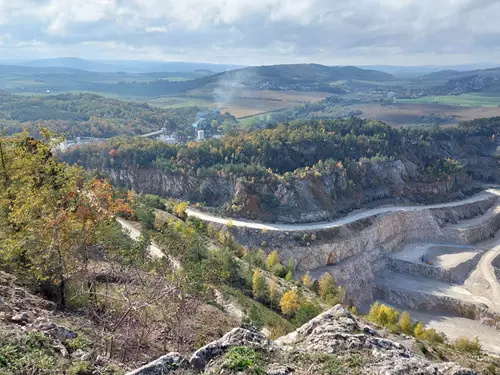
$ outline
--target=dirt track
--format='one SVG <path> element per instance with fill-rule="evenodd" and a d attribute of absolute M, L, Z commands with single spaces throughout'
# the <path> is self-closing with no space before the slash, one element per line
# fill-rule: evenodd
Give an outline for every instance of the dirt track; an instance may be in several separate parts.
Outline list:
<path fill-rule="evenodd" d="M 355 211 L 348 215 L 340 219 L 328 222 L 311 223 L 303 224 L 283 224 L 265 223 L 254 221 L 231 219 L 221 217 L 188 208 L 185 212 L 190 216 L 197 217 L 204 221 L 228 225 L 239 227 L 245 227 L 257 229 L 264 229 L 274 231 L 292 231 L 328 229 L 337 227 L 380 214 L 401 211 L 418 211 L 437 208 L 450 207 L 454 207 L 487 199 L 493 195 L 500 195 L 500 190 L 490 188 L 481 193 L 467 199 L 458 201 L 431 205 L 409 206 L 395 206 L 381 207 L 373 209 Z"/>

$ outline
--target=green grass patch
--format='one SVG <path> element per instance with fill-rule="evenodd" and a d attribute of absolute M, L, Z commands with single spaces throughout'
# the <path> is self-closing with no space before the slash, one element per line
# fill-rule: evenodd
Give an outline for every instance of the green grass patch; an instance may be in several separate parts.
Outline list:
<path fill-rule="evenodd" d="M 231 348 L 225 355 L 225 362 L 224 367 L 228 368 L 234 372 L 244 372 L 248 374 L 257 375 L 264 374 L 263 362 L 262 355 L 254 349 L 249 347 L 242 346 Z"/>
<path fill-rule="evenodd" d="M 419 104 L 437 104 L 457 106 L 465 106 L 472 107 L 476 106 L 489 107 L 496 107 L 500 106 L 500 93 L 492 93 L 482 92 L 480 93 L 473 93 L 458 95 L 430 96 L 426 96 L 414 99 L 398 99 L 396 103 Z"/>

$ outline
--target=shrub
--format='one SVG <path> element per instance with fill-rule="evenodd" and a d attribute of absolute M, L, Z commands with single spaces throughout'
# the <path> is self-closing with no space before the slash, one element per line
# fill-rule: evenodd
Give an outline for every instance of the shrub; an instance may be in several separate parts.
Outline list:
<path fill-rule="evenodd" d="M 431 343 L 444 343 L 445 339 L 445 338 L 444 334 L 438 332 L 434 329 L 426 329 L 424 333 L 424 340 L 428 341 Z"/>
<path fill-rule="evenodd" d="M 268 270 L 271 272 L 276 276 L 279 277 L 283 277 L 285 273 L 285 267 L 281 264 L 275 264 Z"/>
<path fill-rule="evenodd" d="M 458 338 L 458 339 L 454 341 L 453 346 L 456 349 L 460 351 L 478 355 L 481 353 L 481 345 L 478 338 L 477 337 L 473 340 L 471 340 L 466 337 L 463 336 Z"/>
<path fill-rule="evenodd" d="M 264 262 L 265 256 L 264 252 L 260 249 L 261 250 L 255 251 L 249 250 L 245 252 L 244 259 L 251 265 L 260 268 L 264 268 L 265 264 Z"/>
<path fill-rule="evenodd" d="M 309 273 L 309 271 L 307 271 L 305 275 L 301 278 L 302 284 L 308 288 L 312 288 L 314 283 L 314 282 L 311 277 Z"/>
<path fill-rule="evenodd" d="M 390 307 L 383 304 L 381 305 L 377 302 L 372 305 L 368 317 L 368 319 L 373 322 L 389 328 L 391 325 L 394 330 L 396 325 L 397 326 L 399 318 L 399 313 L 394 309 Z"/>
<path fill-rule="evenodd" d="M 253 375 L 257 375 L 264 374 L 264 370 L 262 367 L 262 356 L 257 351 L 252 348 L 243 346 L 231 348 L 225 355 L 225 362 L 224 366 L 234 372 L 246 372 Z"/>
<path fill-rule="evenodd" d="M 413 324 L 412 319 L 409 313 L 405 311 L 401 315 L 399 321 L 399 326 L 402 332 L 408 335 L 413 335 Z"/>
<path fill-rule="evenodd" d="M 77 336 L 76 338 L 68 342 L 68 346 L 73 350 L 79 350 L 77 349 L 85 350 L 91 347 L 92 346 L 90 342 L 84 338 L 80 336 Z"/>
<path fill-rule="evenodd" d="M 322 275 L 322 276 L 319 281 L 319 293 L 320 297 L 326 300 L 329 295 L 335 293 L 336 286 L 336 282 L 332 275 L 326 272 Z"/>
<path fill-rule="evenodd" d="M 297 311 L 295 315 L 295 317 L 293 323 L 298 326 L 301 326 L 315 317 L 319 314 L 321 313 L 321 308 L 318 306 L 314 304 L 309 302 L 304 302 Z"/>

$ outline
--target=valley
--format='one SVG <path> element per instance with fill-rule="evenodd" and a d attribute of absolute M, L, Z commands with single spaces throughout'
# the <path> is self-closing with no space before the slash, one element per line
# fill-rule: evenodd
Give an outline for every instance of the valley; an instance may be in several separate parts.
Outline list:
<path fill-rule="evenodd" d="M 117 73 L 0 66 L 0 77 L 7 86 L 0 94 L 0 184 L 0 328 L 0 366 L 17 375 L 34 362 L 35 373 L 44 366 L 67 375 L 124 374 L 134 375 L 212 373 L 233 374 L 224 367 L 231 356 L 246 355 L 259 361 L 258 374 L 394 374 L 398 373 L 454 375 L 495 373 L 500 349 L 500 189 L 500 117 L 479 118 L 484 114 L 496 116 L 498 107 L 473 107 L 407 102 L 415 98 L 470 95 L 468 90 L 492 89 L 496 81 L 488 70 L 475 78 L 441 75 L 400 80 L 388 73 L 352 67 L 327 67 L 315 63 L 253 67 L 219 72 Z M 13 86 L 26 82 L 8 74 L 30 75 L 38 88 Z M 41 347 L 46 357 L 31 361 Z M 37 339 L 35 347 L 22 343 Z M 12 346 L 21 356 L 10 355 Z"/>

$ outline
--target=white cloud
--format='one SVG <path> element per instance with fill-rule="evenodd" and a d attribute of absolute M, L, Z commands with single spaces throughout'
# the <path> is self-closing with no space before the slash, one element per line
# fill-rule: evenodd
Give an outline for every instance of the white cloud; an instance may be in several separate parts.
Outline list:
<path fill-rule="evenodd" d="M 385 63 L 445 63 L 500 60 L 500 53 L 497 48 L 500 31 L 500 2 L 495 0 L 230 0 L 17 0 L 0 0 L 0 35 L 9 34 L 9 39 L 3 39 L 2 56 L 8 51 L 9 44 L 18 46 L 10 54 L 26 55 L 40 53 L 51 55 L 77 55 L 81 57 L 95 58 L 109 55 L 111 44 L 115 57 L 130 57 L 131 51 L 142 50 L 140 57 L 149 56 L 166 59 L 218 61 L 231 59 L 235 63 L 261 63 L 313 61 L 336 64 Z M 44 44 L 43 50 L 29 45 L 34 39 Z M 92 42 L 95 47 L 90 53 L 87 48 Z"/>

